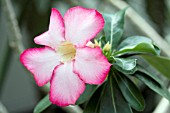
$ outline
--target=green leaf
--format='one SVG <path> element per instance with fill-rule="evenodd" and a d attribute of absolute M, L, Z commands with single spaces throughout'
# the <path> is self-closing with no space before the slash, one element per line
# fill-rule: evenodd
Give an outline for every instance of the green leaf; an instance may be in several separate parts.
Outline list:
<path fill-rule="evenodd" d="M 98 88 L 91 98 L 87 104 L 87 106 L 85 108 L 83 113 L 132 113 L 131 107 L 129 105 L 124 99 L 122 95 L 118 89 L 117 83 L 116 85 L 112 75 L 109 75 L 108 80 Z"/>
<path fill-rule="evenodd" d="M 142 67 L 138 66 L 138 69 L 140 72 L 144 73 L 156 81 L 156 82 L 158 82 L 159 84 L 162 84 L 161 78 L 156 73 L 153 72 L 153 68 L 152 67 L 149 67 L 149 69 L 144 69 L 148 67 L 143 67 L 143 68 Z M 149 69 L 151 69 L 149 70 Z"/>
<path fill-rule="evenodd" d="M 86 101 L 92 96 L 95 91 L 97 87 L 98 86 L 94 85 L 87 84 L 86 87 L 85 91 L 83 93 L 79 98 L 76 103 L 77 105 L 80 104 L 84 103 Z"/>
<path fill-rule="evenodd" d="M 142 111 L 145 107 L 145 104 L 144 99 L 141 93 L 135 84 L 128 78 L 123 74 L 116 73 L 118 74 L 115 76 L 115 78 L 120 89 L 124 97 L 130 105 L 131 107 L 138 111 Z"/>
<path fill-rule="evenodd" d="M 120 41 L 123 33 L 124 23 L 124 18 L 125 12 L 127 8 L 125 9 L 124 9 L 114 14 L 103 14 L 104 20 L 105 18 L 105 23 L 104 30 L 106 38 L 106 42 L 108 42 L 109 41 L 111 45 L 111 49 L 112 51 L 115 47 L 116 49 L 116 47 Z"/>
<path fill-rule="evenodd" d="M 117 55 L 118 56 L 126 54 L 133 54 L 146 53 L 150 54 L 157 55 L 159 54 L 159 50 L 158 50 L 157 46 L 154 45 L 152 41 L 153 40 L 151 40 L 148 38 L 141 36 L 134 36 L 126 38 L 123 42 L 122 40 L 121 44 L 118 47 L 116 52 L 114 54 L 115 57 Z"/>
<path fill-rule="evenodd" d="M 34 113 L 40 113 L 51 105 L 51 102 L 49 100 L 49 95 L 47 95 L 35 106 L 34 111 Z"/>
<path fill-rule="evenodd" d="M 161 79 L 160 78 L 160 72 L 154 68 L 153 67 L 153 66 L 148 63 L 141 55 L 135 55 L 133 56 L 129 57 L 131 58 L 133 58 L 137 59 L 137 70 L 148 75 L 149 76 L 160 84 L 162 83 Z"/>
<path fill-rule="evenodd" d="M 136 58 L 138 62 L 137 61 L 138 66 L 138 70 L 137 74 L 135 74 L 136 77 L 142 81 L 150 88 L 157 93 L 166 98 L 169 100 L 170 99 L 170 95 L 168 91 L 164 85 L 163 87 L 163 82 L 161 80 L 159 76 L 164 74 L 163 73 L 163 72 L 168 75 L 169 72 L 168 72 L 170 69 L 168 65 L 165 65 L 167 62 L 169 65 L 170 61 L 170 60 L 166 58 L 164 60 L 164 57 L 152 56 L 146 55 L 135 55 L 137 56 L 133 56 L 133 58 Z M 149 63 L 151 59 L 154 63 L 156 62 L 158 63 L 154 65 L 159 67 L 161 65 L 162 68 L 158 69 L 156 69 L 153 65 Z M 154 58 L 156 57 L 156 59 Z M 150 59 L 147 59 L 148 58 Z"/>
<path fill-rule="evenodd" d="M 115 62 L 113 64 L 114 67 L 119 71 L 126 74 L 133 74 L 136 70 L 136 59 L 124 58 L 114 58 Z"/>
<path fill-rule="evenodd" d="M 118 87 L 114 79 L 113 78 L 112 73 L 111 73 L 108 78 L 108 81 L 107 81 L 105 89 L 104 90 L 103 88 L 104 92 L 101 99 L 100 108 L 100 112 L 98 113 L 132 113 L 132 111 L 129 105 L 124 99 L 122 96 L 122 95 L 118 89 Z"/>
<path fill-rule="evenodd" d="M 105 87 L 105 83 L 100 86 L 98 88 L 92 96 L 88 102 L 85 108 L 83 113 L 99 113 L 100 104 L 101 96 L 103 92 L 103 88 Z"/>
<path fill-rule="evenodd" d="M 155 50 L 158 56 L 160 56 L 161 51 L 157 45 L 154 45 Z"/>
<path fill-rule="evenodd" d="M 100 38 L 97 38 L 97 41 L 101 43 L 101 47 L 102 49 L 107 42 L 106 41 L 106 40 L 105 36 L 101 36 Z"/>
<path fill-rule="evenodd" d="M 136 72 L 135 74 L 135 78 L 136 77 L 142 81 L 144 83 L 151 89 L 160 95 L 166 98 L 170 101 L 170 94 L 167 88 L 160 84 L 152 78 L 146 74 L 141 72 Z"/>
<path fill-rule="evenodd" d="M 170 79 L 170 58 L 168 58 L 157 56 L 142 55 L 139 55 L 148 62 L 151 66 L 157 70 L 157 72 L 158 72 L 164 76 Z"/>

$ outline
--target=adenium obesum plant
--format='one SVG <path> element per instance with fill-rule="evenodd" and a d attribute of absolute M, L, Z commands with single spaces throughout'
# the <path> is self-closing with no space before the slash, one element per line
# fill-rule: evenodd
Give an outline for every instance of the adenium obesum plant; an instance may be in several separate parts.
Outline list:
<path fill-rule="evenodd" d="M 37 44 L 43 45 L 46 47 L 28 49 L 23 52 L 20 57 L 20 60 L 25 67 L 32 73 L 36 82 L 38 86 L 42 86 L 50 81 L 50 101 L 54 104 L 61 106 L 66 106 L 71 104 L 75 104 L 80 95 L 84 92 L 86 83 L 91 84 L 101 84 L 106 78 L 110 69 L 111 64 L 108 62 L 107 58 L 103 55 L 100 47 L 92 47 L 87 44 L 90 40 L 94 38 L 103 28 L 105 23 L 103 18 L 101 14 L 97 11 L 93 9 L 88 9 L 78 6 L 69 9 L 65 14 L 63 18 L 57 9 L 53 8 L 51 14 L 50 20 L 49 27 L 48 31 L 34 38 L 34 42 Z"/>

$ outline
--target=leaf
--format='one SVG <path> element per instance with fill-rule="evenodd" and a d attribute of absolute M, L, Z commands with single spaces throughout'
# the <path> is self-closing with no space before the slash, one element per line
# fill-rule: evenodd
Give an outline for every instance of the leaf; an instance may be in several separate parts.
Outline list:
<path fill-rule="evenodd" d="M 145 107 L 145 104 L 144 99 L 141 93 L 135 84 L 128 78 L 124 75 L 122 73 L 121 76 L 118 72 L 116 76 L 115 77 L 115 78 L 120 89 L 123 95 L 126 100 L 130 105 L 131 107 L 138 111 L 142 111 Z"/>
<path fill-rule="evenodd" d="M 97 38 L 97 40 L 100 44 L 101 42 L 101 47 L 102 49 L 107 42 L 106 41 L 106 40 L 105 36 L 100 36 L 102 37 Z"/>
<path fill-rule="evenodd" d="M 161 78 L 155 73 L 151 71 L 153 70 L 151 69 L 152 67 L 150 69 L 150 70 L 149 69 L 144 70 L 144 68 L 146 68 L 145 66 L 142 70 L 142 68 L 138 66 L 138 70 L 143 73 L 144 73 L 153 79 L 160 84 L 162 84 Z M 149 70 L 150 71 L 146 71 L 148 70 Z"/>
<path fill-rule="evenodd" d="M 77 105 L 80 104 L 84 103 L 86 101 L 92 96 L 95 91 L 97 87 L 98 86 L 94 85 L 87 84 L 86 87 L 85 91 L 83 93 L 79 98 L 76 103 Z"/>
<path fill-rule="evenodd" d="M 112 84 L 112 80 L 110 76 L 111 76 L 110 74 L 108 81 L 107 81 L 105 89 L 103 89 L 103 93 L 104 92 L 102 96 L 100 107 L 100 112 L 98 113 L 108 113 L 112 112 L 113 113 L 117 113 L 115 101 L 113 85 Z"/>
<path fill-rule="evenodd" d="M 158 56 L 160 56 L 161 51 L 158 46 L 154 45 L 155 50 Z"/>
<path fill-rule="evenodd" d="M 137 64 L 140 66 L 138 66 L 138 70 L 137 75 L 135 73 L 135 76 L 146 84 L 147 86 L 160 95 L 168 99 L 170 99 L 170 95 L 168 91 L 164 85 L 163 87 L 163 82 L 161 80 L 159 76 L 164 74 L 161 73 L 162 71 L 165 72 L 164 70 L 166 70 L 166 74 L 168 75 L 168 70 L 170 70 L 169 66 L 167 65 L 169 67 L 165 67 L 167 66 L 163 63 L 168 63 L 170 62 L 169 59 L 167 59 L 163 57 L 163 58 L 162 60 L 162 57 L 155 56 L 143 55 L 137 55 L 132 57 L 138 59 L 137 62 L 138 60 Z M 160 69 L 158 70 L 152 66 L 149 62 L 144 58 L 149 57 L 151 61 L 152 59 L 154 63 L 156 62 L 160 62 L 157 64 L 154 65 L 156 66 L 160 66 L 160 65 L 164 66 L 162 68 L 164 69 Z M 155 57 L 157 58 L 161 58 L 161 61 L 159 61 L 159 59 L 155 59 Z M 164 59 L 166 61 L 162 61 Z"/>
<path fill-rule="evenodd" d="M 49 95 L 47 95 L 35 106 L 34 111 L 34 113 L 40 113 L 51 105 L 51 102 L 49 100 Z"/>
<path fill-rule="evenodd" d="M 107 81 L 105 89 L 104 90 L 103 88 L 104 92 L 101 99 L 100 108 L 100 112 L 98 113 L 132 113 L 132 111 L 128 103 L 126 102 L 125 101 L 123 97 L 122 96 L 122 95 L 118 89 L 118 87 L 114 79 L 113 80 L 113 76 L 112 73 L 111 73 L 108 78 L 108 81 Z"/>
<path fill-rule="evenodd" d="M 137 59 L 137 70 L 148 75 L 149 76 L 160 84 L 162 83 L 161 79 L 160 78 L 160 72 L 154 68 L 153 67 L 153 66 L 148 63 L 141 55 L 135 55 L 133 56 L 129 57 L 131 58 L 133 58 Z"/>
<path fill-rule="evenodd" d="M 135 74 L 135 78 L 136 77 L 142 81 L 144 83 L 151 89 L 160 95 L 166 98 L 170 101 L 170 94 L 167 88 L 160 84 L 156 81 L 146 74 L 141 72 L 136 72 Z"/>
<path fill-rule="evenodd" d="M 157 46 L 153 45 L 152 39 L 151 41 L 149 38 L 148 38 L 141 36 L 131 36 L 133 37 L 129 37 L 122 41 L 120 45 L 118 46 L 117 50 L 114 54 L 115 57 L 117 55 L 118 56 L 126 54 L 133 54 L 146 53 L 150 54 L 157 55 L 159 54 L 159 50 L 158 50 Z"/>
<path fill-rule="evenodd" d="M 101 96 L 103 92 L 103 88 L 105 87 L 105 83 L 100 86 L 98 88 L 92 96 L 88 102 L 85 108 L 83 113 L 99 113 L 100 103 Z"/>
<path fill-rule="evenodd" d="M 103 14 L 104 20 L 105 18 L 105 23 L 104 30 L 106 38 L 106 42 L 108 42 L 109 41 L 112 47 L 111 48 L 112 51 L 115 47 L 116 49 L 116 47 L 120 41 L 123 33 L 124 23 L 124 18 L 125 12 L 127 8 L 124 9 L 114 14 Z"/>
<path fill-rule="evenodd" d="M 113 64 L 114 67 L 119 71 L 126 74 L 133 74 L 136 70 L 136 61 L 137 59 L 123 58 L 114 58 L 115 62 Z"/>
<path fill-rule="evenodd" d="M 170 79 L 170 58 L 168 58 L 157 56 L 142 55 L 139 55 L 144 59 L 154 68 L 162 75 Z"/>
<path fill-rule="evenodd" d="M 83 113 L 132 113 L 132 111 L 129 105 L 124 99 L 122 96 L 122 95 L 118 89 L 118 86 L 114 83 L 116 83 L 114 80 L 112 75 L 109 75 L 108 80 L 98 88 L 91 98 L 87 104 L 86 108 L 85 108 Z"/>

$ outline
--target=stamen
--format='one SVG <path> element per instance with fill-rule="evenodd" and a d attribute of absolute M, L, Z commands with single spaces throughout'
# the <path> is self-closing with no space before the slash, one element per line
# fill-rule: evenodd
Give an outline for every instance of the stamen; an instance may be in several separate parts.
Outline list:
<path fill-rule="evenodd" d="M 64 63 L 65 62 L 70 61 L 74 59 L 76 54 L 76 49 L 72 43 L 70 42 L 64 41 L 66 42 L 63 42 L 58 46 L 57 51 L 59 54 L 61 58 L 60 61 Z"/>

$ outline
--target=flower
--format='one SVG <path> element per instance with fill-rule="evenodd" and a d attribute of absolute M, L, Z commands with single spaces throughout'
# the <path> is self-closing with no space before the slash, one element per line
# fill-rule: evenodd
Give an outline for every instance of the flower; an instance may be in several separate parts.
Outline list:
<path fill-rule="evenodd" d="M 71 104 L 75 104 L 76 101 L 85 89 L 85 83 L 92 84 L 101 84 L 105 79 L 110 69 L 111 65 L 106 58 L 102 53 L 101 49 L 99 47 L 93 48 L 86 46 L 87 42 L 88 42 L 92 39 L 103 29 L 104 25 L 104 20 L 101 14 L 97 11 L 93 9 L 88 9 L 78 6 L 69 9 L 66 13 L 63 18 L 57 9 L 53 8 L 50 18 L 50 22 L 48 31 L 36 37 L 35 37 L 34 41 L 36 44 L 45 45 L 45 47 L 39 48 L 34 48 L 25 50 L 21 55 L 20 58 L 21 63 L 32 73 L 36 82 L 38 86 L 42 86 L 50 81 L 50 101 L 54 104 L 61 106 L 66 106 Z"/>
<path fill-rule="evenodd" d="M 111 47 L 111 43 L 110 45 L 108 41 L 104 46 L 103 49 L 103 51 L 110 51 Z"/>

